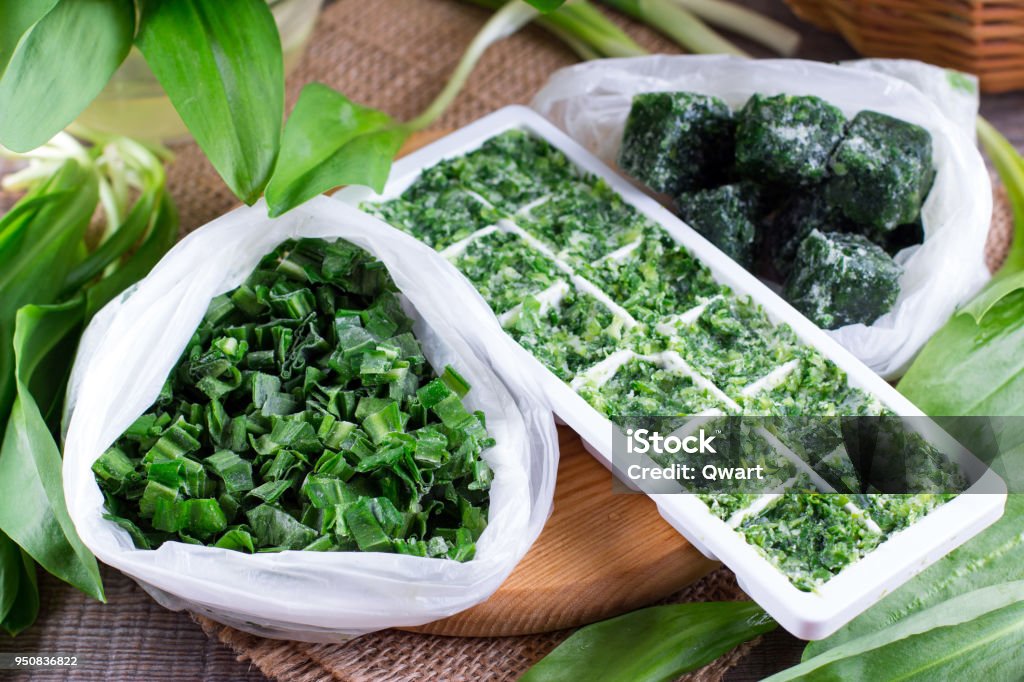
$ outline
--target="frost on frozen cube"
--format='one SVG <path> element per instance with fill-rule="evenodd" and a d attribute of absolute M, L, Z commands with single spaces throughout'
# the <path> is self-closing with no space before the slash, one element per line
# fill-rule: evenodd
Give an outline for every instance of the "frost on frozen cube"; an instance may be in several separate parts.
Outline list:
<path fill-rule="evenodd" d="M 681 193 L 676 199 L 677 208 L 681 218 L 739 264 L 747 268 L 752 265 L 759 200 L 757 187 L 744 183 L 737 183 L 712 189 Z"/>
<path fill-rule="evenodd" d="M 655 192 L 672 194 L 714 185 L 732 167 L 732 159 L 734 123 L 731 111 L 723 101 L 715 97 L 689 92 L 660 92 L 635 95 L 627 121 L 618 162 L 623 171 Z"/>
<path fill-rule="evenodd" d="M 913 223 L 918 217 L 935 175 L 933 164 L 931 136 L 924 128 L 877 112 L 861 111 L 851 122 L 846 136 L 836 149 L 830 162 L 831 177 L 827 187 L 830 202 L 856 223 L 890 231 L 902 224 Z"/>
<path fill-rule="evenodd" d="M 898 295 L 901 269 L 885 251 L 861 235 L 813 230 L 799 247 L 793 269 L 786 283 L 785 296 L 794 306 L 822 328 L 831 329 L 854 323 L 870 324 L 892 308 Z"/>
<path fill-rule="evenodd" d="M 743 177 L 790 186 L 814 184 L 827 176 L 829 157 L 843 136 L 846 119 L 838 108 L 817 97 L 784 95 L 766 96 L 756 94 L 751 97 L 738 115 L 735 148 L 737 170 Z"/>

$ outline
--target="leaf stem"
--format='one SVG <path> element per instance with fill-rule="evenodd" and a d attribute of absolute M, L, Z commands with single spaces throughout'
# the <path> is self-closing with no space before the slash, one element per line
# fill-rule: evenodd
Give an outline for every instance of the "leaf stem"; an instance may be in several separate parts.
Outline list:
<path fill-rule="evenodd" d="M 606 4 L 637 20 L 642 21 L 671 38 L 681 46 L 692 53 L 713 54 L 729 54 L 745 57 L 750 56 L 738 47 L 715 32 L 692 13 L 673 0 L 601 0 Z"/>
<path fill-rule="evenodd" d="M 406 123 L 405 127 L 411 130 L 420 130 L 429 126 L 439 118 L 459 93 L 476 64 L 490 45 L 511 35 L 540 14 L 538 10 L 520 0 L 514 0 L 505 5 L 490 18 L 473 40 L 462 57 L 444 88 L 429 106 L 418 116 Z"/>
<path fill-rule="evenodd" d="M 800 44 L 801 38 L 798 32 L 779 22 L 747 8 L 733 3 L 720 0 L 672 0 L 676 5 L 692 13 L 702 20 L 757 42 L 784 56 L 794 56 Z"/>

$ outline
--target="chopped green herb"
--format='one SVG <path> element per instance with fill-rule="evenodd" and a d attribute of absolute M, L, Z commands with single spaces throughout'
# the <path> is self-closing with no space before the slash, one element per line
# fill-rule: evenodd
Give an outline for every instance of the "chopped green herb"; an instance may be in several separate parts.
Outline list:
<path fill-rule="evenodd" d="M 566 276 L 553 261 L 531 248 L 517 235 L 505 232 L 494 232 L 470 243 L 462 254 L 453 261 L 454 265 L 470 280 L 495 312 L 499 314 L 507 311 L 520 303 L 525 297 L 535 295 Z"/>
<path fill-rule="evenodd" d="M 523 228 L 550 246 L 558 256 L 573 265 L 589 263 L 631 243 L 656 227 L 624 201 L 602 180 L 586 182 L 577 182 L 559 187 L 548 199 L 530 208 L 526 214 L 515 218 Z"/>
<path fill-rule="evenodd" d="M 113 520 L 127 530 L 139 548 L 156 548 L 169 539 L 252 553 L 289 550 L 410 552 L 459 560 L 471 559 L 486 520 L 491 471 L 481 454 L 495 442 L 487 435 L 482 414 L 468 411 L 462 401 L 470 386 L 453 367 L 437 376 L 425 359 L 386 270 L 366 252 L 348 243 L 308 239 L 284 243 L 264 259 L 244 285 L 214 300 L 157 400 L 93 466 Z"/>
<path fill-rule="evenodd" d="M 707 410 L 723 407 L 722 402 L 707 389 L 699 386 L 688 376 L 641 359 L 631 359 L 619 368 L 608 381 L 600 385 L 585 384 L 579 391 L 582 397 L 599 411 L 610 416 L 638 416 L 642 415 L 683 416 L 694 415 Z"/>

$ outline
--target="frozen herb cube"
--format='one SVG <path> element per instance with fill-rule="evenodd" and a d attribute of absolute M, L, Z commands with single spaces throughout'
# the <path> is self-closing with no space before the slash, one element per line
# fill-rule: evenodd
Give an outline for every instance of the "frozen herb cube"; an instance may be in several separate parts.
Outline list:
<path fill-rule="evenodd" d="M 884 537 L 870 528 L 862 513 L 849 508 L 850 497 L 840 494 L 787 494 L 759 515 L 743 522 L 739 529 L 749 543 L 756 547 L 802 591 L 812 591 L 875 548 Z"/>
<path fill-rule="evenodd" d="M 877 399 L 849 385 L 847 376 L 837 365 L 817 351 L 803 346 L 797 353 L 799 361 L 794 370 L 785 375 L 777 384 L 753 395 L 743 396 L 741 403 L 746 414 L 755 415 L 798 416 L 879 415 L 885 410 Z"/>
<path fill-rule="evenodd" d="M 797 356 L 799 345 L 797 338 L 788 325 L 773 325 L 759 306 L 749 300 L 727 295 L 712 300 L 692 323 L 683 326 L 675 325 L 673 331 L 677 338 L 673 346 L 693 369 L 709 379 L 731 397 L 738 400 L 743 389 Z"/>
<path fill-rule="evenodd" d="M 436 249 L 442 249 L 497 221 L 502 215 L 460 186 L 434 188 L 428 182 L 423 185 L 415 185 L 400 198 L 379 204 L 367 203 L 363 208 L 393 226 L 407 232 Z"/>
<path fill-rule="evenodd" d="M 468 155 L 468 159 L 476 166 L 477 177 L 471 187 L 489 199 L 495 196 L 494 204 L 521 205 L 537 198 L 549 191 L 552 186 L 576 179 L 579 173 L 568 157 L 549 143 L 522 130 L 513 129 L 489 139 L 476 151 Z M 513 176 L 504 177 L 502 173 L 494 174 L 494 168 L 503 160 L 514 164 L 518 173 L 527 174 L 532 181 L 528 184 Z M 496 200 L 499 193 L 502 201 Z"/>
<path fill-rule="evenodd" d="M 784 95 L 766 96 L 755 94 L 738 114 L 735 150 L 737 170 L 742 176 L 758 182 L 769 182 L 791 186 L 812 184 L 823 180 L 827 174 L 829 157 L 843 136 L 845 118 L 839 109 L 817 97 Z"/>
<path fill-rule="evenodd" d="M 577 174 L 568 158 L 545 141 L 538 139 L 521 130 L 511 130 L 487 140 L 480 148 L 465 155 L 444 160 L 428 171 L 443 176 L 451 181 L 480 195 L 491 204 L 512 213 L 523 205 L 539 198 L 550 191 L 551 186 L 571 181 Z"/>
<path fill-rule="evenodd" d="M 516 234 L 501 232 L 493 232 L 469 243 L 464 252 L 454 260 L 454 264 L 474 285 L 497 315 L 517 306 L 526 296 L 537 294 L 565 275 L 559 270 L 554 262 L 530 247 Z"/>
<path fill-rule="evenodd" d="M 899 293 L 900 266 L 878 246 L 861 235 L 812 230 L 799 247 L 793 269 L 786 283 L 784 294 L 786 299 L 816 324 L 827 329 L 833 329 L 849 324 L 870 324 L 893 307 Z"/>
<path fill-rule="evenodd" d="M 697 495 L 708 507 L 712 514 L 725 521 L 732 517 L 735 513 L 751 505 L 758 498 L 758 494 L 746 493 L 706 493 Z"/>
<path fill-rule="evenodd" d="M 836 450 L 843 447 L 842 421 L 838 416 L 796 416 L 782 416 L 766 419 L 766 425 L 779 440 L 804 461 L 813 466 Z"/>
<path fill-rule="evenodd" d="M 790 458 L 768 440 L 756 420 L 732 416 L 716 418 L 699 426 L 705 433 L 715 436 L 715 452 L 713 464 L 717 467 L 736 470 L 760 467 L 760 479 L 725 478 L 715 481 L 697 478 L 706 487 L 717 492 L 723 491 L 753 493 L 768 493 L 779 489 L 797 474 L 796 467 Z M 709 462 L 704 455 L 695 455 L 686 462 L 699 469 Z"/>
<path fill-rule="evenodd" d="M 575 265 L 591 262 L 634 241 L 646 232 L 655 229 L 645 217 L 628 204 L 602 180 L 591 182 L 576 182 L 559 187 L 548 199 L 533 207 L 524 215 L 517 216 L 516 220 L 523 228 L 546 244 L 560 257 Z"/>
<path fill-rule="evenodd" d="M 856 223 L 888 230 L 916 220 L 934 178 L 931 136 L 924 128 L 877 112 L 862 111 L 853 119 L 846 136 L 836 149 L 830 162 L 831 178 L 827 186 L 829 201 Z"/>
<path fill-rule="evenodd" d="M 784 280 L 791 270 L 800 244 L 814 229 L 823 232 L 854 231 L 849 220 L 829 204 L 822 186 L 797 190 L 782 202 L 778 209 L 762 223 L 760 240 L 767 252 L 770 263 L 778 275 Z"/>
<path fill-rule="evenodd" d="M 759 200 L 757 188 L 750 184 L 739 183 L 711 189 L 680 194 L 676 199 L 677 210 L 681 218 L 731 258 L 748 269 L 753 264 L 753 250 L 756 233 L 755 223 L 759 212 Z"/>
<path fill-rule="evenodd" d="M 654 191 L 674 195 L 680 192 L 711 186 L 719 180 L 731 166 L 733 144 L 734 122 L 729 108 L 719 98 L 688 92 L 662 92 L 635 95 L 626 123 L 618 162 L 623 171 Z"/>
<path fill-rule="evenodd" d="M 634 358 L 619 367 L 612 377 L 602 384 L 585 384 L 579 390 L 580 395 L 599 411 L 608 416 L 686 416 L 693 415 L 712 409 L 720 409 L 724 406 L 710 391 L 695 384 L 692 378 L 679 372 L 664 368 L 639 358 Z"/>
<path fill-rule="evenodd" d="M 624 323 L 594 297 L 571 289 L 557 304 L 544 308 L 532 297 L 525 300 L 521 309 L 506 325 L 506 330 L 516 341 L 563 381 L 571 381 L 579 371 L 600 361 L 621 344 L 624 333 Z"/>
<path fill-rule="evenodd" d="M 881 529 L 887 536 L 912 525 L 932 511 L 954 497 L 954 494 L 863 494 L 855 497 L 856 502 Z"/>
<path fill-rule="evenodd" d="M 665 234 L 647 234 L 632 250 L 615 257 L 606 258 L 590 266 L 581 266 L 577 271 L 608 295 L 639 321 L 651 323 L 667 315 L 687 310 L 721 292 L 721 287 L 714 280 L 709 270 Z"/>

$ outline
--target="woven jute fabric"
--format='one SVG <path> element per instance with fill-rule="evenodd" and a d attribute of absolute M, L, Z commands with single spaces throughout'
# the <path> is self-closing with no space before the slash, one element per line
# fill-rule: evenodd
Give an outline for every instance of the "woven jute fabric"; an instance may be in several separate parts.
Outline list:
<path fill-rule="evenodd" d="M 296 682 L 335 680 L 342 682 L 406 682 L 420 680 L 435 680 L 449 682 L 505 682 L 518 679 L 530 666 L 545 655 L 571 634 L 570 630 L 524 636 L 488 638 L 462 638 L 424 635 L 391 630 L 370 634 L 343 644 L 311 644 L 263 639 L 220 625 L 202 617 L 195 617 L 203 629 L 236 651 L 240 657 L 250 661 L 269 677 Z M 722 567 L 692 586 L 666 599 L 663 603 L 699 601 L 730 601 L 744 598 L 731 573 Z M 753 642 L 741 646 L 719 659 L 681 679 L 703 682 L 717 681 L 753 646 Z"/>

